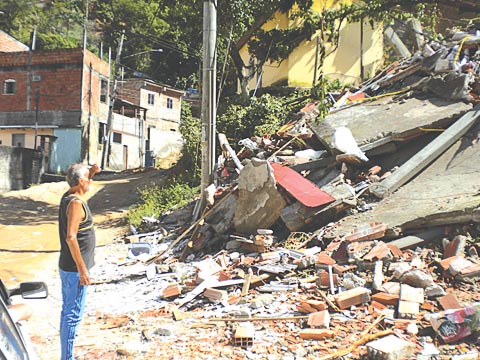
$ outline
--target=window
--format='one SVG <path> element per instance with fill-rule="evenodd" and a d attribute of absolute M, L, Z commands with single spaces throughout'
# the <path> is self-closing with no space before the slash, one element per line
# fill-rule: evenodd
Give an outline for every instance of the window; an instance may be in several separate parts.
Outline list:
<path fill-rule="evenodd" d="M 103 144 L 106 140 L 106 124 L 104 123 L 99 123 L 99 125 L 98 140 L 99 144 Z"/>
<path fill-rule="evenodd" d="M 100 98 L 100 102 L 105 103 L 107 102 L 108 90 L 108 83 L 106 80 L 102 79 L 101 81 Z"/>
<path fill-rule="evenodd" d="M 12 134 L 12 146 L 17 147 L 24 147 L 25 145 L 25 134 Z"/>
<path fill-rule="evenodd" d="M 116 143 L 122 143 L 122 135 L 123 134 L 114 132 L 113 135 L 113 142 Z"/>
<path fill-rule="evenodd" d="M 154 101 L 155 95 L 156 94 L 150 93 L 148 95 L 148 104 L 150 105 L 154 105 Z"/>
<path fill-rule="evenodd" d="M 7 79 L 9 80 L 5 80 L 3 86 L 3 94 L 15 94 L 16 92 L 16 81 L 12 79 Z"/>
<path fill-rule="evenodd" d="M 167 98 L 167 108 L 169 109 L 173 109 L 173 99 L 171 98 Z"/>

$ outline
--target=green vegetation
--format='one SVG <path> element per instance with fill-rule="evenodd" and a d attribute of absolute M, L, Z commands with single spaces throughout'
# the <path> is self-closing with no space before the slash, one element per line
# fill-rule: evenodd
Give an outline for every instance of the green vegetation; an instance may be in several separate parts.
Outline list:
<path fill-rule="evenodd" d="M 123 64 L 128 76 L 136 70 L 164 83 L 180 88 L 199 87 L 202 51 L 202 26 L 203 0 L 181 2 L 170 0 L 65 0 L 45 1 L 17 0 L 0 0 L 0 28 L 27 45 L 30 41 L 30 31 L 37 30 L 37 50 L 83 46 L 85 29 L 87 34 L 87 48 L 99 55 L 101 46 L 104 57 L 110 48 L 115 54 L 122 33 L 126 34 L 122 50 Z M 317 86 L 323 82 L 322 65 L 326 55 L 325 43 L 338 44 L 339 29 L 342 23 L 360 21 L 389 23 L 406 19 L 413 15 L 420 19 L 426 29 L 433 30 L 437 17 L 437 5 L 445 0 L 369 0 L 323 9 L 317 12 L 311 10 L 313 0 L 231 0 L 218 2 L 217 31 L 217 55 L 218 81 L 222 89 L 222 96 L 232 95 L 240 84 L 241 93 L 245 100 L 250 97 L 248 86 L 249 81 L 259 74 L 264 64 L 273 61 L 281 62 L 302 42 L 316 36 L 320 39 Z M 299 25 L 291 28 L 265 30 L 261 26 L 277 12 L 286 13 L 292 22 Z M 240 49 L 249 46 L 254 62 L 247 61 L 240 56 Z M 148 52 L 154 49 L 162 49 L 162 52 Z M 140 56 L 128 56 L 142 52 Z"/>
<path fill-rule="evenodd" d="M 129 209 L 128 217 L 130 224 L 136 227 L 141 225 L 143 217 L 152 217 L 159 218 L 161 214 L 170 209 L 180 208 L 194 199 L 198 193 L 198 189 L 192 188 L 187 184 L 179 182 L 177 182 L 174 178 L 163 185 L 152 184 L 142 189 L 139 189 L 141 202 L 133 206 Z"/>
<path fill-rule="evenodd" d="M 308 98 L 309 90 L 300 90 L 290 89 L 289 93 L 280 95 L 277 89 L 271 88 L 268 93 L 264 88 L 263 94 L 256 97 L 252 97 L 246 101 L 240 96 L 233 96 L 226 99 L 219 110 L 219 114 L 217 118 L 217 128 L 218 132 L 223 133 L 230 139 L 239 140 L 253 136 L 271 135 L 276 133 L 278 129 L 290 119 L 292 115 L 299 111 L 305 104 Z"/>
<path fill-rule="evenodd" d="M 181 158 L 173 170 L 178 181 L 188 184 L 190 186 L 196 186 L 200 183 L 201 171 L 201 123 L 200 119 L 193 116 L 188 103 L 183 103 L 181 116 L 180 131 L 184 140 L 183 152 Z"/>

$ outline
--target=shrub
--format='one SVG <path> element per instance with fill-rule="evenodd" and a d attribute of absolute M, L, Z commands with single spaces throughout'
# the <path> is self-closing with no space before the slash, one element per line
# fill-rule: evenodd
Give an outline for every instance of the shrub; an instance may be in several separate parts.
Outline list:
<path fill-rule="evenodd" d="M 177 179 L 192 186 L 196 186 L 200 183 L 201 171 L 201 123 L 200 119 L 193 116 L 188 103 L 182 105 L 180 131 L 184 140 L 184 144 L 181 158 L 175 167 L 174 172 Z"/>
<path fill-rule="evenodd" d="M 180 208 L 182 207 L 195 198 L 198 193 L 198 189 L 192 188 L 187 184 L 173 179 L 163 185 L 152 184 L 138 190 L 140 194 L 140 203 L 132 206 L 129 210 L 128 217 L 130 224 L 136 227 L 140 226 L 143 217 L 149 217 L 153 216 L 158 219 L 162 213 L 173 208 Z"/>

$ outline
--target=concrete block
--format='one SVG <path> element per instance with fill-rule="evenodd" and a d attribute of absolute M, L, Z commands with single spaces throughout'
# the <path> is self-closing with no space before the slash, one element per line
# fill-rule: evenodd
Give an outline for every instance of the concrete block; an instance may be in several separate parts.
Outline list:
<path fill-rule="evenodd" d="M 422 304 L 424 301 L 424 292 L 423 288 L 417 288 L 410 286 L 406 284 L 401 284 L 400 289 L 400 300 L 403 301 L 418 302 L 416 303 Z"/>
<path fill-rule="evenodd" d="M 398 311 L 398 315 L 400 318 L 404 318 L 411 319 L 416 318 L 416 317 L 419 312 L 420 308 L 420 304 L 416 302 L 404 301 L 399 300 Z"/>
<path fill-rule="evenodd" d="M 394 335 L 389 335 L 385 337 L 368 343 L 367 344 L 368 358 L 372 360 L 403 360 L 408 358 L 413 355 L 415 348 L 415 344 L 404 340 L 399 338 Z"/>
<path fill-rule="evenodd" d="M 425 270 L 416 269 L 407 272 L 403 274 L 400 278 L 401 282 L 412 286 L 418 288 L 425 288 L 434 284 L 433 276 Z"/>

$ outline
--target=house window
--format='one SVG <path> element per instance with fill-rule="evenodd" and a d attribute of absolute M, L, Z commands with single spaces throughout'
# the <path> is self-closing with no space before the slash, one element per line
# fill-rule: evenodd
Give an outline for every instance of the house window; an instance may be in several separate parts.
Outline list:
<path fill-rule="evenodd" d="M 105 103 L 107 102 L 108 90 L 108 83 L 107 81 L 102 79 L 101 81 L 100 98 L 100 102 Z"/>
<path fill-rule="evenodd" d="M 12 146 L 17 147 L 25 147 L 25 134 L 12 134 Z"/>
<path fill-rule="evenodd" d="M 173 109 L 173 99 L 171 98 L 167 98 L 167 108 L 169 109 Z"/>
<path fill-rule="evenodd" d="M 154 99 L 155 95 L 151 93 L 149 94 L 148 95 L 148 104 L 150 105 L 154 105 Z"/>
<path fill-rule="evenodd" d="M 113 142 L 116 143 L 122 143 L 122 134 L 120 133 L 113 132 Z"/>
<path fill-rule="evenodd" d="M 3 94 L 15 94 L 16 92 L 16 80 L 10 79 L 6 80 L 5 80 L 3 84 Z"/>

